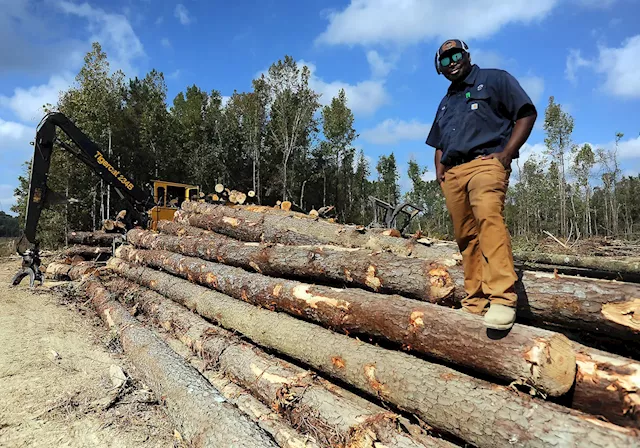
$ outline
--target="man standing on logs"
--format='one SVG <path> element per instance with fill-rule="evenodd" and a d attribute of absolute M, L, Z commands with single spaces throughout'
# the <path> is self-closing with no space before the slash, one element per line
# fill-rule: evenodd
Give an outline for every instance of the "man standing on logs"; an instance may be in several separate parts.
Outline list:
<path fill-rule="evenodd" d="M 435 53 L 436 72 L 445 76 L 451 83 L 437 110 L 426 144 L 435 148 L 436 178 L 442 189 L 453 224 L 455 237 L 463 259 L 466 298 L 462 302 L 463 309 L 471 313 L 484 315 L 486 328 L 506 330 L 512 327 L 515 321 L 517 296 L 514 287 L 517 277 L 514 267 L 510 236 L 503 217 L 504 203 L 513 159 L 519 157 L 519 150 L 529 136 L 538 115 L 532 101 L 514 77 L 504 70 L 494 69 L 482 69 L 472 63 L 467 44 L 456 38 L 444 42 Z"/>

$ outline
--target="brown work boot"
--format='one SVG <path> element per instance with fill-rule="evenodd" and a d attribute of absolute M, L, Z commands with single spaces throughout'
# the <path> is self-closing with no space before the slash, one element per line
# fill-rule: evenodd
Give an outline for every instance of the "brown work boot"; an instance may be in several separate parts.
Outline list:
<path fill-rule="evenodd" d="M 516 312 L 515 308 L 499 304 L 491 304 L 487 312 L 484 317 L 485 326 L 488 328 L 498 330 L 507 330 L 511 328 L 515 322 Z"/>

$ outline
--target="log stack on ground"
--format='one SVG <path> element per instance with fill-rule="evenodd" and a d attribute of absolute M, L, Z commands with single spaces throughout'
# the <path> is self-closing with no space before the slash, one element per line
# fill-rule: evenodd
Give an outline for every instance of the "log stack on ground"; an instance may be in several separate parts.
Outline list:
<path fill-rule="evenodd" d="M 611 351 L 602 351 L 570 340 L 570 329 L 632 342 L 639 334 L 638 285 L 525 271 L 518 285 L 520 321 L 508 332 L 486 331 L 481 318 L 456 309 L 464 293 L 459 254 L 451 244 L 421 243 L 419 236 L 409 239 L 387 232 L 335 224 L 321 218 L 277 208 L 252 205 L 221 205 L 184 201 L 173 222 L 160 221 L 156 231 L 131 230 L 104 270 L 81 282 L 103 318 L 123 334 L 131 328 L 179 343 L 192 352 L 191 361 L 220 397 L 228 386 L 242 393 L 271 414 L 271 425 L 257 425 L 256 441 L 266 432 L 276 446 L 353 447 L 553 447 L 640 447 L 640 362 Z M 157 393 L 174 390 L 171 413 L 191 443 L 197 442 L 198 427 L 211 436 L 211 424 L 196 418 L 185 424 L 185 415 L 194 412 L 192 398 L 173 389 L 172 365 L 150 360 L 157 352 L 147 350 L 138 361 L 142 371 L 147 364 L 163 373 L 149 373 Z M 235 412 L 224 412 L 224 419 L 247 417 L 242 422 L 260 422 L 239 401 Z M 169 356 L 166 347 L 158 350 L 168 360 L 182 359 L 179 370 L 191 365 L 182 356 Z M 130 356 L 139 356 L 139 350 L 129 344 Z"/>

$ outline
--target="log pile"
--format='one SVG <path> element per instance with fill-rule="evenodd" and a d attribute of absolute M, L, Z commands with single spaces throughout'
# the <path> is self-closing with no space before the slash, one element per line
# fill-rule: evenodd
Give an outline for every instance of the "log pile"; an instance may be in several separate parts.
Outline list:
<path fill-rule="evenodd" d="M 522 272 L 518 286 L 519 320 L 509 332 L 486 331 L 481 318 L 458 309 L 464 293 L 459 253 L 452 246 L 341 224 L 286 209 L 243 204 L 227 205 L 185 201 L 172 222 L 161 221 L 156 232 L 137 229 L 127 232 L 127 243 L 118 248 L 104 270 L 83 276 L 81 287 L 105 322 L 120 335 L 125 353 L 138 358 L 137 366 L 156 391 L 166 398 L 168 411 L 181 433 L 190 443 L 214 446 L 401 447 L 510 446 L 535 447 L 640 447 L 640 362 L 611 351 L 603 351 L 571 340 L 573 330 L 634 345 L 640 337 L 640 285 L 529 271 Z"/>

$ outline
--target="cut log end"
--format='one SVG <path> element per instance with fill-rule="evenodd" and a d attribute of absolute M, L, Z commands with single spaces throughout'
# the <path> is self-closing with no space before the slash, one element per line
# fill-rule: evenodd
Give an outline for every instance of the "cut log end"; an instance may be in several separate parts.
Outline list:
<path fill-rule="evenodd" d="M 640 299 L 636 299 L 632 301 L 619 303 L 611 303 L 603 305 L 601 311 L 605 318 L 618 324 L 631 329 L 639 333 L 640 333 Z"/>
<path fill-rule="evenodd" d="M 560 396 L 568 392 L 574 384 L 577 369 L 575 352 L 570 341 L 566 336 L 559 334 L 554 334 L 552 337 L 536 340 L 534 345 L 525 355 L 525 360 L 531 364 L 532 376 L 537 386 L 543 390 L 551 396 Z"/>

